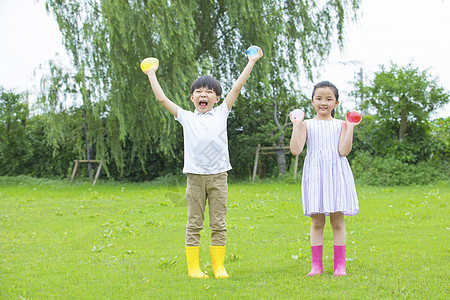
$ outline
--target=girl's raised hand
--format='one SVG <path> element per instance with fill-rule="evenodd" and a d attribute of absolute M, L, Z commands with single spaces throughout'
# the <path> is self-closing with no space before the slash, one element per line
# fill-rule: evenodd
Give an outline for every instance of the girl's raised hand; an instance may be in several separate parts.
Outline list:
<path fill-rule="evenodd" d="M 247 51 L 246 50 L 249 60 L 249 61 L 253 61 L 255 62 L 260 59 L 263 55 L 263 52 L 261 48 L 257 46 L 252 46 L 248 48 Z"/>
<path fill-rule="evenodd" d="M 293 124 L 298 124 L 302 123 L 302 122 L 304 118 L 304 113 L 303 111 L 299 109 L 295 109 L 294 111 L 290 112 L 290 120 L 291 120 Z"/>
<path fill-rule="evenodd" d="M 345 119 L 348 125 L 352 126 L 352 127 L 356 126 L 362 121 L 362 117 L 360 112 L 356 111 L 349 111 L 346 115 Z"/>

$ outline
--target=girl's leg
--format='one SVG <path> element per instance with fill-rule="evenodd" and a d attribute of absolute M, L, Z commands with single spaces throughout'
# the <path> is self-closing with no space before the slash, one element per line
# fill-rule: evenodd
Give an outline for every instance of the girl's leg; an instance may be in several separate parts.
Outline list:
<path fill-rule="evenodd" d="M 330 214 L 330 222 L 332 227 L 333 233 L 333 237 L 334 245 L 346 245 L 346 231 L 345 227 L 344 214 L 341 212 L 336 212 L 338 213 L 334 213 Z"/>
<path fill-rule="evenodd" d="M 325 215 L 323 214 L 315 214 L 311 215 L 311 225 L 310 238 L 311 246 L 323 245 L 323 234 L 325 223 Z"/>
<path fill-rule="evenodd" d="M 334 276 L 346 276 L 346 265 L 345 261 L 346 253 L 346 233 L 345 226 L 344 217 L 343 213 L 339 212 L 338 213 L 334 213 L 330 215 L 330 220 L 333 231 L 334 247 Z"/>
<path fill-rule="evenodd" d="M 325 224 L 325 214 L 312 214 L 311 217 L 311 231 L 310 235 L 311 245 L 312 263 L 312 267 L 311 271 L 306 275 L 310 276 L 321 275 L 323 272 L 322 253 L 323 255 L 323 232 Z"/>

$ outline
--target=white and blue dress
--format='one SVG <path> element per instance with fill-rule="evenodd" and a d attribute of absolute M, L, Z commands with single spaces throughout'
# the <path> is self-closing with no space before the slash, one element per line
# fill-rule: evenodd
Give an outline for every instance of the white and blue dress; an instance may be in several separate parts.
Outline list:
<path fill-rule="evenodd" d="M 338 150 L 341 131 L 343 121 L 335 119 L 328 121 L 309 119 L 311 120 L 305 120 L 307 129 L 307 154 L 304 162 L 302 184 L 302 195 L 303 211 L 306 216 L 310 216 L 317 213 L 328 215 L 335 212 L 341 212 L 345 215 L 355 215 L 359 213 L 359 208 L 354 179 L 350 166 L 346 157 L 340 155 Z"/>

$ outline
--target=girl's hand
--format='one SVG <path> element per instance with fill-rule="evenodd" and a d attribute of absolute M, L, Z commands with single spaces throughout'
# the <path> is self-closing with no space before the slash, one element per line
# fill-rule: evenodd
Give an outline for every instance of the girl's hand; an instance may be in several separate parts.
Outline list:
<path fill-rule="evenodd" d="M 351 111 L 350 111 L 346 114 L 345 119 L 348 124 L 351 125 L 352 128 L 356 126 L 362 121 L 362 117 L 360 112 L 358 111 L 353 111 L 355 110 Z M 350 117 L 350 121 L 349 119 Z"/>
<path fill-rule="evenodd" d="M 251 61 L 255 62 L 259 60 L 263 55 L 263 52 L 261 48 L 257 46 L 256 45 L 257 49 L 257 53 L 258 51 L 257 55 L 248 55 L 249 62 L 250 61 Z"/>
<path fill-rule="evenodd" d="M 353 128 L 358 125 L 359 125 L 362 120 L 361 118 L 357 123 L 351 122 L 347 119 L 347 115 L 345 118 L 347 125 L 348 126 L 352 127 Z"/>
<path fill-rule="evenodd" d="M 299 109 L 296 109 L 289 114 L 291 122 L 295 125 L 296 124 L 301 124 L 303 122 L 304 118 L 304 113 L 303 111 Z"/>

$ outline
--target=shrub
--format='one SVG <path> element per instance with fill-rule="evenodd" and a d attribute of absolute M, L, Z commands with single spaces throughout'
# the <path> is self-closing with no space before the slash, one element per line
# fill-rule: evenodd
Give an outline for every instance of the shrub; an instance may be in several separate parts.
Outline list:
<path fill-rule="evenodd" d="M 420 162 L 416 164 L 408 164 L 392 156 L 380 157 L 374 157 L 366 152 L 359 152 L 351 162 L 355 179 L 359 184 L 379 186 L 388 186 L 420 184 L 427 184 L 439 181 L 447 180 L 450 178 L 449 165 L 448 161 L 436 161 Z"/>

